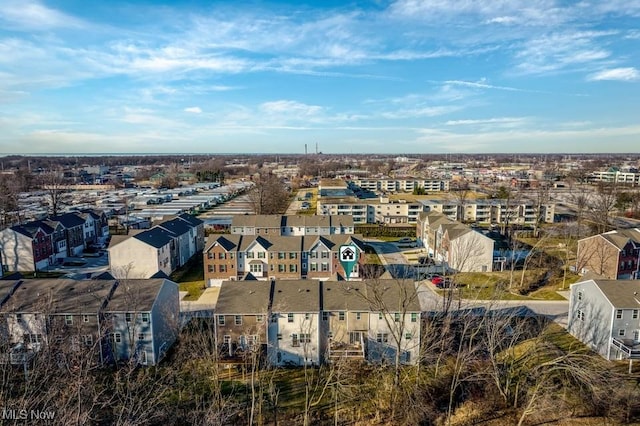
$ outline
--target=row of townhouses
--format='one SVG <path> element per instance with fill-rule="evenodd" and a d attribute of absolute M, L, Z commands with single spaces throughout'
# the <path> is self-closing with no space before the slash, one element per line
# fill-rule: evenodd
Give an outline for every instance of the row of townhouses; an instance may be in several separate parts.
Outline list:
<path fill-rule="evenodd" d="M 206 247 L 203 253 L 205 282 L 210 286 L 219 286 L 224 280 L 237 280 L 256 279 L 260 280 L 301 279 L 330 279 L 347 278 L 338 256 L 340 247 L 346 245 L 354 245 L 358 252 L 356 262 L 348 278 L 360 280 L 365 257 L 365 247 L 361 236 L 348 234 L 294 236 L 269 235 L 249 235 L 227 234 L 213 236 L 208 239 Z"/>
<path fill-rule="evenodd" d="M 0 362 L 21 364 L 43 349 L 51 350 L 58 362 L 67 362 L 76 356 L 90 356 L 97 366 L 125 360 L 133 360 L 139 364 L 152 365 L 159 362 L 176 339 L 179 319 L 179 296 L 177 283 L 164 279 L 118 281 L 114 280 L 87 280 L 81 281 L 54 279 L 26 279 L 15 281 L 0 281 Z"/>
<path fill-rule="evenodd" d="M 428 211 L 420 214 L 417 224 L 417 233 L 418 243 L 425 247 L 430 257 L 445 264 L 447 269 L 457 272 L 489 272 L 493 270 L 494 256 L 494 240 L 458 222 L 451 220 L 448 216 L 436 211 Z"/>
<path fill-rule="evenodd" d="M 449 181 L 445 180 L 413 178 L 397 178 L 399 179 L 387 178 L 374 179 L 366 178 L 356 178 L 351 180 L 352 183 L 363 189 L 374 191 L 397 192 L 412 192 L 420 187 L 426 192 L 437 192 L 449 190 Z"/>
<path fill-rule="evenodd" d="M 351 216 L 282 215 L 235 215 L 232 220 L 231 227 L 231 234 L 243 235 L 288 236 L 350 234 L 354 234 L 354 222 Z"/>
<path fill-rule="evenodd" d="M 374 362 L 387 361 L 394 362 L 397 355 L 402 363 L 413 364 L 418 362 L 421 336 L 420 308 L 414 282 L 387 280 L 349 282 L 335 281 L 297 280 L 293 281 L 224 281 L 221 286 L 215 314 L 217 343 L 224 356 L 233 358 L 261 353 L 266 355 L 270 364 L 275 366 L 296 365 L 317 365 L 339 359 L 360 359 Z"/>
<path fill-rule="evenodd" d="M 129 235 L 120 236 L 120 235 L 113 236 L 108 249 L 111 274 L 117 278 L 149 278 L 161 275 L 168 276 L 177 269 L 185 264 L 195 255 L 203 250 L 204 244 L 204 222 L 188 214 L 184 213 L 160 223 L 147 230 L 131 230 Z"/>
<path fill-rule="evenodd" d="M 101 212 L 90 210 L 74 212 L 56 216 L 51 216 L 45 219 L 33 221 L 10 227 L 0 231 L 0 246 L 3 271 L 38 271 L 60 262 L 65 258 L 80 255 L 89 245 L 103 242 L 109 235 L 109 229 L 106 216 Z"/>
<path fill-rule="evenodd" d="M 578 241 L 576 272 L 582 274 L 592 273 L 610 280 L 623 279 L 640 279 L 640 228 L 615 230 L 591 236 Z"/>

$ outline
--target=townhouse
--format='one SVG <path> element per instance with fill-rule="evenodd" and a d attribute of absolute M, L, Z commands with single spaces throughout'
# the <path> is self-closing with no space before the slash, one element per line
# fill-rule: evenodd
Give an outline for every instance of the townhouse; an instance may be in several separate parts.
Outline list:
<path fill-rule="evenodd" d="M 287 282 L 283 281 L 277 281 L 273 283 L 270 319 L 268 333 L 269 338 L 267 351 L 268 359 L 272 365 L 319 365 L 324 362 L 326 342 L 325 333 L 320 332 L 323 325 L 320 321 L 320 298 L 322 287 L 319 282 L 310 280 L 296 280 Z"/>
<path fill-rule="evenodd" d="M 34 356 L 46 349 L 59 365 L 75 362 L 88 356 L 92 364 L 101 365 L 126 360 L 145 365 L 156 364 L 164 355 L 176 338 L 179 310 L 178 285 L 166 279 L 117 281 L 113 280 L 93 280 L 27 279 L 14 282 L 0 282 L 0 333 L 4 338 L 0 350 L 0 360 L 11 359 L 14 353 L 24 353 Z"/>
<path fill-rule="evenodd" d="M 640 279 L 640 228 L 616 230 L 584 238 L 578 241 L 576 270 L 581 274 L 592 273 L 607 279 Z"/>
<path fill-rule="evenodd" d="M 108 248 L 110 268 L 115 278 L 151 278 L 161 273 L 167 276 L 193 258 L 204 246 L 204 223 L 200 220 L 185 214 L 181 215 L 163 222 L 147 230 L 133 230 L 126 236 L 114 236 Z"/>
<path fill-rule="evenodd" d="M 242 280 L 248 277 L 261 280 L 272 279 L 303 279 L 307 278 L 326 279 L 339 276 L 345 278 L 345 272 L 338 259 L 340 245 L 354 244 L 359 250 L 358 262 L 352 270 L 349 279 L 361 279 L 361 268 L 364 263 L 364 244 L 360 236 L 345 234 L 318 236 L 314 235 L 304 236 L 229 235 L 216 235 L 209 239 L 203 254 L 205 281 L 208 286 L 219 286 L 223 280 Z"/>
<path fill-rule="evenodd" d="M 247 355 L 247 349 L 259 348 L 265 353 L 270 364 L 277 366 L 294 365 L 317 365 L 342 359 L 357 359 L 375 362 L 393 362 L 397 359 L 402 364 L 417 364 L 420 353 L 421 329 L 420 308 L 415 285 L 412 281 L 384 280 L 347 282 L 343 281 L 281 280 L 264 282 L 256 281 L 226 281 L 222 283 L 216 309 L 216 339 L 222 354 L 227 357 Z"/>
<path fill-rule="evenodd" d="M 176 283 L 167 279 L 132 279 L 119 282 L 103 311 L 106 323 L 108 324 L 109 362 L 128 360 L 133 360 L 140 365 L 155 365 L 165 356 L 168 350 L 176 340 L 179 328 L 179 289 Z"/>
<path fill-rule="evenodd" d="M 226 285 L 222 286 L 217 300 L 215 312 L 215 331 L 218 344 L 222 357 L 236 357 L 254 354 L 265 355 L 268 339 L 268 325 L 270 318 L 270 306 L 272 286 L 272 281 L 247 281 L 239 285 Z"/>
<path fill-rule="evenodd" d="M 88 210 L 80 212 L 68 213 L 7 228 L 0 232 L 0 254 L 4 271 L 36 271 L 41 270 L 67 257 L 78 256 L 90 245 L 99 241 L 103 241 L 110 235 L 104 214 Z"/>
<path fill-rule="evenodd" d="M 419 242 L 425 247 L 430 257 L 445 264 L 446 268 L 458 272 L 488 272 L 493 270 L 494 247 L 495 243 L 492 239 L 473 229 L 452 220 L 443 214 L 436 211 L 430 211 L 421 214 L 417 224 L 416 234 Z"/>
<path fill-rule="evenodd" d="M 590 279 L 571 285 L 570 299 L 568 319 L 568 331 L 574 336 L 606 359 L 640 359 L 640 302 L 637 297 L 640 290 L 640 281 L 630 280 L 618 280 Z"/>
<path fill-rule="evenodd" d="M 234 215 L 231 225 L 231 233 L 241 235 L 256 235 L 273 236 L 277 235 L 286 236 L 354 234 L 354 222 L 352 217 L 343 215 L 337 216 L 293 215 Z"/>

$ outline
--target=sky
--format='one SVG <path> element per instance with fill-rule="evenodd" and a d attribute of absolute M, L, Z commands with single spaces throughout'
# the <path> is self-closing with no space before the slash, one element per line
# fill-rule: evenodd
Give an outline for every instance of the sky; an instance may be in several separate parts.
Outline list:
<path fill-rule="evenodd" d="M 255 1 L 172 1 L 0 0 L 0 154 L 118 153 L 299 153 L 319 151 L 338 154 L 383 153 L 427 154 L 432 153 L 555 152 L 640 152 L 640 0 L 572 1 L 537 0 Z"/>

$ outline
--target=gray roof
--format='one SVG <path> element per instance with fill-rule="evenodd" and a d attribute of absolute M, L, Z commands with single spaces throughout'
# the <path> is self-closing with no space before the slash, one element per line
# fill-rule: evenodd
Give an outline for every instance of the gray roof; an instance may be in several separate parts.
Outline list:
<path fill-rule="evenodd" d="M 275 282 L 273 294 L 272 309 L 273 312 L 318 312 L 320 309 L 320 285 L 319 281 L 313 280 L 283 280 Z"/>
<path fill-rule="evenodd" d="M 145 231 L 137 234 L 132 237 L 156 248 L 160 248 L 165 246 L 170 243 L 174 239 L 170 232 L 162 228 L 155 227 Z"/>
<path fill-rule="evenodd" d="M 125 312 L 150 311 L 162 287 L 165 283 L 176 286 L 178 285 L 169 280 L 160 278 L 154 279 L 134 279 L 120 280 L 105 310 L 107 312 Z"/>
<path fill-rule="evenodd" d="M 25 279 L 22 283 L 2 307 L 2 311 L 17 312 L 41 312 L 55 314 L 96 314 L 106 302 L 114 286 L 115 280 L 89 280 L 79 281 L 67 279 Z"/>
<path fill-rule="evenodd" d="M 365 282 L 359 281 L 328 281 L 323 283 L 323 310 L 328 311 L 350 310 L 351 311 L 365 311 L 369 310 L 369 303 L 366 297 L 367 286 Z"/>
<path fill-rule="evenodd" d="M 268 281 L 250 281 L 224 281 L 221 286 L 215 310 L 216 314 L 265 314 L 268 312 L 272 282 Z"/>
<path fill-rule="evenodd" d="M 640 280 L 605 280 L 595 279 L 593 281 L 600 289 L 606 297 L 612 304 L 615 308 L 622 309 L 629 308 L 636 309 L 640 309 Z"/>
<path fill-rule="evenodd" d="M 192 227 L 196 227 L 204 224 L 205 223 L 201 220 L 191 215 L 186 213 L 181 213 L 183 214 L 178 215 L 178 218 L 189 223 Z"/>
<path fill-rule="evenodd" d="M 50 217 L 48 220 L 61 223 L 67 229 L 84 225 L 85 220 L 74 213 L 67 213 L 62 215 Z"/>
<path fill-rule="evenodd" d="M 167 230 L 177 236 L 185 234 L 189 232 L 192 228 L 188 223 L 178 218 L 170 220 L 161 223 L 157 226 Z"/>

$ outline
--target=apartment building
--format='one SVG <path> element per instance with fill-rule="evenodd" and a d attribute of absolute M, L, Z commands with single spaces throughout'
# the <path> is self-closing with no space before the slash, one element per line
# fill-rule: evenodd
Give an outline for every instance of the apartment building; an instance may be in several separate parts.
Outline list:
<path fill-rule="evenodd" d="M 555 205 L 550 203 L 543 204 L 538 207 L 535 202 L 527 200 L 520 200 L 507 203 L 505 200 L 473 200 L 465 201 L 464 205 L 459 205 L 456 201 L 450 200 L 426 200 L 422 202 L 427 210 L 437 211 L 449 217 L 450 219 L 462 222 L 493 223 L 501 224 L 505 223 L 525 225 L 534 225 L 541 222 L 548 223 L 554 223 Z"/>
<path fill-rule="evenodd" d="M 580 274 L 592 273 L 611 280 L 622 279 L 640 279 L 640 228 L 616 230 L 584 238 L 578 241 L 576 269 Z"/>
<path fill-rule="evenodd" d="M 349 279 L 360 279 L 365 249 L 361 236 L 345 234 L 320 236 L 284 236 L 226 235 L 211 236 L 203 253 L 205 280 L 208 286 L 218 286 L 225 280 L 256 279 L 260 280 L 275 279 L 328 279 L 338 277 L 345 277 L 345 272 L 338 259 L 338 252 L 341 245 L 353 244 L 358 248 L 359 258 L 350 275 Z"/>
<path fill-rule="evenodd" d="M 606 171 L 595 171 L 590 174 L 588 179 L 593 182 L 617 183 L 632 186 L 640 186 L 640 173 L 628 172 L 623 172 L 619 170 L 608 170 Z"/>
<path fill-rule="evenodd" d="M 401 200 L 392 200 L 387 197 L 381 197 L 377 199 L 369 199 L 359 200 L 355 197 L 337 199 L 329 197 L 322 197 L 318 199 L 317 208 L 317 214 L 322 216 L 331 215 L 348 215 L 353 217 L 354 224 L 385 224 L 392 225 L 415 224 L 419 214 L 425 210 L 424 206 L 421 202 Z"/>
<path fill-rule="evenodd" d="M 440 192 L 449 190 L 449 181 L 436 179 L 406 178 L 392 179 L 394 178 L 382 178 L 378 179 L 364 178 L 351 179 L 352 183 L 363 189 L 373 191 L 396 192 L 412 192 L 416 189 L 421 188 L 426 192 Z"/>

